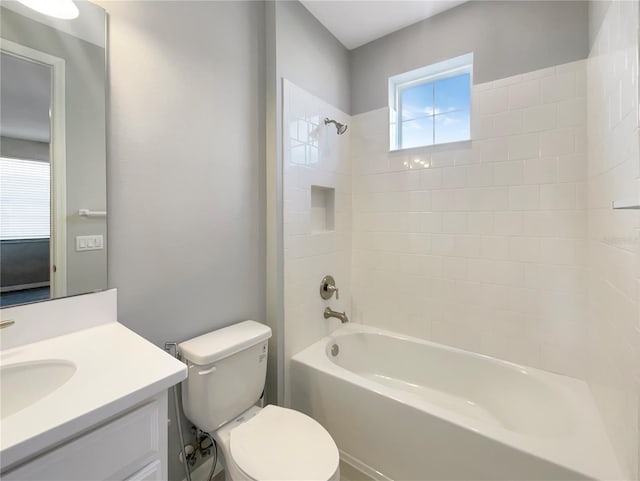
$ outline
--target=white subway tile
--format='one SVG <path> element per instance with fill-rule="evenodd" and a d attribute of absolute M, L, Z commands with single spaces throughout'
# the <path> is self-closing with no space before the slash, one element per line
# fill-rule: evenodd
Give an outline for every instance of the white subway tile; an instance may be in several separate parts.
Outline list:
<path fill-rule="evenodd" d="M 517 211 L 530 210 L 538 210 L 540 206 L 540 191 L 538 186 L 534 185 L 528 185 L 524 186 L 509 186 L 509 209 Z"/>
<path fill-rule="evenodd" d="M 483 236 L 481 240 L 481 257 L 485 259 L 497 260 L 504 259 L 508 259 L 508 254 L 509 238 L 500 236 Z M 490 282 L 488 279 L 486 282 Z"/>
<path fill-rule="evenodd" d="M 508 160 L 509 156 L 508 141 L 509 138 L 503 137 L 505 138 L 494 138 L 476 142 L 475 144 L 479 150 L 480 157 L 483 162 L 492 162 Z"/>
<path fill-rule="evenodd" d="M 542 99 L 543 103 L 557 102 L 563 100 L 571 98 L 576 94 L 575 72 L 568 72 L 564 73 L 557 73 L 557 75 L 547 77 L 542 80 Z"/>
<path fill-rule="evenodd" d="M 508 99 L 508 104 L 509 110 L 515 110 L 530 107 L 538 104 L 541 98 L 540 89 L 540 80 L 536 79 L 529 79 L 531 80 L 526 80 L 520 83 L 509 86 Z"/>
<path fill-rule="evenodd" d="M 469 230 L 467 218 L 467 214 L 463 212 L 447 212 L 442 214 L 442 232 L 449 234 L 467 234 Z"/>
<path fill-rule="evenodd" d="M 547 104 L 545 105 L 540 105 L 528 108 L 524 112 L 524 132 L 535 132 L 554 129 L 558 126 L 558 106 L 555 104 Z"/>
<path fill-rule="evenodd" d="M 427 190 L 438 189 L 442 187 L 442 169 L 424 169 L 419 172 L 420 180 L 420 190 Z"/>
<path fill-rule="evenodd" d="M 434 234 L 431 238 L 431 250 L 432 254 L 442 256 L 449 256 L 453 255 L 454 250 L 455 246 L 455 236 L 451 235 Z"/>
<path fill-rule="evenodd" d="M 408 243 L 408 252 L 415 254 L 428 254 L 430 251 L 430 239 L 429 235 L 425 234 L 410 234 L 407 241 Z"/>
<path fill-rule="evenodd" d="M 540 156 L 545 157 L 568 155 L 574 153 L 575 149 L 575 139 L 574 130 L 570 128 L 560 129 L 540 133 Z"/>
<path fill-rule="evenodd" d="M 469 232 L 472 234 L 490 234 L 494 232 L 494 213 L 490 212 L 469 212 L 467 216 Z"/>
<path fill-rule="evenodd" d="M 565 183 L 567 184 L 548 184 L 540 186 L 540 208 L 544 210 L 572 210 L 576 208 L 576 188 L 575 184 Z"/>
<path fill-rule="evenodd" d="M 500 162 L 495 164 L 494 169 L 494 184 L 503 186 L 514 185 L 518 185 L 523 183 L 523 161 L 509 161 L 505 162 Z"/>
<path fill-rule="evenodd" d="M 528 159 L 524 161 L 524 184 L 537 184 L 552 183 L 558 181 L 558 160 L 554 157 L 547 157 L 545 158 L 540 158 Z"/>
<path fill-rule="evenodd" d="M 409 211 L 414 212 L 423 212 L 431 210 L 431 191 L 410 191 L 409 194 Z"/>
<path fill-rule="evenodd" d="M 479 257 L 481 254 L 481 249 L 480 238 L 476 236 L 458 235 L 454 235 L 454 249 L 451 255 L 462 257 Z"/>
<path fill-rule="evenodd" d="M 468 206 L 469 209 L 475 211 L 486 211 L 507 210 L 509 203 L 509 187 L 485 187 L 483 188 L 476 188 L 464 189 L 467 194 Z"/>
<path fill-rule="evenodd" d="M 454 167 L 447 167 L 443 169 L 442 188 L 458 188 L 465 187 L 466 183 L 467 166 L 456 166 Z"/>
<path fill-rule="evenodd" d="M 427 212 L 421 214 L 421 232 L 430 233 L 439 233 L 443 231 L 442 213 L 436 212 Z"/>
<path fill-rule="evenodd" d="M 579 126 L 586 125 L 586 101 L 584 97 L 576 97 L 578 98 L 568 99 L 557 104 L 558 112 L 558 127 L 564 127 Z"/>
<path fill-rule="evenodd" d="M 515 111 L 510 111 L 494 115 L 495 116 L 490 117 L 491 122 L 489 127 L 487 127 L 489 131 L 490 137 L 500 137 L 522 133 L 524 130 L 524 110 L 517 110 Z"/>
<path fill-rule="evenodd" d="M 506 111 L 508 107 L 509 92 L 507 87 L 502 87 L 498 88 L 494 88 L 487 90 L 478 91 L 474 97 L 477 98 L 478 106 L 478 114 L 483 115 L 493 114 Z"/>
<path fill-rule="evenodd" d="M 509 240 L 508 253 L 508 257 L 510 260 L 522 262 L 539 262 L 541 253 L 540 239 L 528 237 L 510 237 Z"/>
<path fill-rule="evenodd" d="M 467 279 L 467 264 L 469 260 L 465 258 L 455 257 L 445 257 L 441 258 L 436 258 L 442 261 L 442 276 L 449 279 Z"/>
<path fill-rule="evenodd" d="M 439 211 L 458 210 L 455 208 L 456 204 L 456 189 L 443 189 L 441 190 L 437 190 L 432 192 L 432 211 Z"/>
<path fill-rule="evenodd" d="M 493 175 L 494 163 L 478 163 L 476 164 L 471 164 L 466 166 L 466 185 L 470 187 L 480 187 L 493 185 Z"/>
<path fill-rule="evenodd" d="M 530 134 L 516 135 L 508 138 L 508 158 L 511 160 L 535 158 L 539 156 L 540 150 L 540 135 L 536 133 Z"/>
<path fill-rule="evenodd" d="M 496 235 L 511 236 L 516 236 L 524 234 L 524 227 L 523 214 L 519 212 L 496 212 L 494 215 L 494 231 Z"/>

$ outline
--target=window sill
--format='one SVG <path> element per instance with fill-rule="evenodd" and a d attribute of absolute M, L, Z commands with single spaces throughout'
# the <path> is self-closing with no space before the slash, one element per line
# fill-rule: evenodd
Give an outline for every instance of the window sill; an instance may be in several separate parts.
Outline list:
<path fill-rule="evenodd" d="M 472 139 L 458 141 L 445 143 L 443 143 L 413 147 L 393 149 L 389 149 L 388 152 L 389 154 L 400 153 L 407 153 L 429 151 L 433 151 L 446 150 L 454 148 L 460 148 L 471 147 Z"/>

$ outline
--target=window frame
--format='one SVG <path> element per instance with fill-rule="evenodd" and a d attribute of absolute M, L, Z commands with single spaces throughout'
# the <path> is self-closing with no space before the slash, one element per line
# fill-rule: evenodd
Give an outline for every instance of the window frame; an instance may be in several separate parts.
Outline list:
<path fill-rule="evenodd" d="M 473 62 L 473 52 L 423 67 L 404 73 L 389 77 L 389 151 L 392 152 L 411 149 L 432 147 L 461 142 L 469 142 L 472 138 L 471 126 L 472 106 Z M 409 88 L 411 88 L 464 74 L 469 74 L 469 138 L 451 142 L 435 142 L 435 115 L 424 117 L 434 119 L 433 134 L 433 143 L 410 147 L 402 147 L 402 119 L 400 118 L 402 110 L 402 92 Z"/>

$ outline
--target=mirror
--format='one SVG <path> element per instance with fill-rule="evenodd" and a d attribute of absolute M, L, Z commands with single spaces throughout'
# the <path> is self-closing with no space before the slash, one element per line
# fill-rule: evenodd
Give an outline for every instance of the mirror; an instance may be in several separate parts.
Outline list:
<path fill-rule="evenodd" d="M 102 8 L 87 1 L 75 1 L 80 14 L 73 20 L 56 19 L 37 12 L 14 0 L 4 0 L 0 6 L 0 303 L 1 307 L 101 290 L 107 288 L 106 161 L 106 14 Z"/>

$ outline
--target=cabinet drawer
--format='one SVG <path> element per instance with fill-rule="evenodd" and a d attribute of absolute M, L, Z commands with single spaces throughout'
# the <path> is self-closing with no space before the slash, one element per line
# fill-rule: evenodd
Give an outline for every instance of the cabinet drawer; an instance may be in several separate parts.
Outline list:
<path fill-rule="evenodd" d="M 159 429 L 166 414 L 161 412 L 160 403 L 155 400 L 87 433 L 3 475 L 3 481 L 83 481 L 124 479 L 151 462 L 161 458 L 161 452 Z"/>

